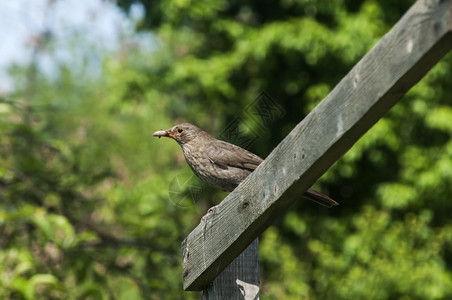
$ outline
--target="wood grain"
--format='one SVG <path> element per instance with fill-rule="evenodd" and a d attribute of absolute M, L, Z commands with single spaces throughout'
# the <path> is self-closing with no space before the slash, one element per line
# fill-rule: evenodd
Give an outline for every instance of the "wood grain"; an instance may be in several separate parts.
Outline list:
<path fill-rule="evenodd" d="M 246 249 L 223 270 L 203 292 L 203 300 L 214 300 L 233 299 L 254 300 L 259 299 L 260 282 L 259 265 L 259 243 L 257 238 Z"/>

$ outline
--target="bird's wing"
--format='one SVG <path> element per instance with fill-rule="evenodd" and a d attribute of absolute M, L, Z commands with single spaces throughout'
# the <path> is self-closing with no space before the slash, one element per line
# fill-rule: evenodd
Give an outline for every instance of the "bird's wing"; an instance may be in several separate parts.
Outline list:
<path fill-rule="evenodd" d="M 256 155 L 238 146 L 222 141 L 215 140 L 209 143 L 209 145 L 206 149 L 205 152 L 209 158 L 209 160 L 222 168 L 227 168 L 230 166 L 238 168 L 253 170 L 264 160 Z"/>

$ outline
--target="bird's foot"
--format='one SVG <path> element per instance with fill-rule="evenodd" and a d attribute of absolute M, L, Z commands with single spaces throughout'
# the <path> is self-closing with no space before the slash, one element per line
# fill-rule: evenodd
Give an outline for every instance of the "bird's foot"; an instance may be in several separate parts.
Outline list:
<path fill-rule="evenodd" d="M 204 221 L 202 222 L 206 221 L 207 217 L 217 208 L 217 205 L 214 206 L 208 209 L 207 213 L 202 217 L 201 221 Z"/>

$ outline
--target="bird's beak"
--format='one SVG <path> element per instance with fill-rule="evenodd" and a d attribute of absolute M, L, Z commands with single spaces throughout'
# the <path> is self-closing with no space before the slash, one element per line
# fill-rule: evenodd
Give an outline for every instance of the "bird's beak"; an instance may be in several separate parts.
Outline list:
<path fill-rule="evenodd" d="M 169 130 L 159 130 L 161 131 L 157 131 L 152 134 L 152 136 L 159 137 L 159 138 L 162 137 L 167 137 L 171 136 L 169 134 Z"/>

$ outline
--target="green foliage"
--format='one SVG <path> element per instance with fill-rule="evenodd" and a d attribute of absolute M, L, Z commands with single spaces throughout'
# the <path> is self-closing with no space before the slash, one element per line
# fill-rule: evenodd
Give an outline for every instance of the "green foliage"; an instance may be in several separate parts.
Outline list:
<path fill-rule="evenodd" d="M 452 234 L 450 224 L 436 231 L 430 227 L 432 216 L 431 211 L 422 211 L 417 214 L 407 213 L 400 221 L 392 217 L 389 212 L 382 210 L 378 211 L 371 207 L 364 207 L 350 220 L 345 229 L 349 233 L 340 247 L 336 249 L 318 240 L 310 240 L 308 246 L 314 257 L 313 264 L 322 271 L 315 270 L 311 277 L 316 283 L 315 287 L 320 298 L 348 299 L 352 298 L 383 299 L 402 297 L 418 299 L 446 299 L 452 296 L 450 288 L 452 282 L 441 256 L 442 249 L 450 245 Z M 333 226 L 331 234 L 335 235 L 336 228 L 341 226 Z"/>
<path fill-rule="evenodd" d="M 1 298 L 33 299 L 38 298 L 54 299 L 108 298 L 114 295 L 121 298 L 166 298 L 172 293 L 178 297 L 181 287 L 180 241 L 196 223 L 196 212 L 193 206 L 180 209 L 174 205 L 168 205 L 168 183 L 174 175 L 159 173 L 161 169 L 171 170 L 172 160 L 176 157 L 177 145 L 155 143 L 151 135 L 153 129 L 169 122 L 164 116 L 165 105 L 153 99 L 121 103 L 127 96 L 127 87 L 113 82 L 124 74 L 126 82 L 137 78 L 138 71 L 125 73 L 118 68 L 115 74 L 110 68 L 111 77 L 105 77 L 103 82 L 83 82 L 81 87 L 65 75 L 55 83 L 38 76 L 40 89 L 34 93 L 32 106 L 27 102 L 26 91 L 17 91 L 16 101 L 2 100 L 0 164 L 0 193 L 2 197 L 0 220 L 3 265 L 1 270 L 0 291 Z"/>
<path fill-rule="evenodd" d="M 200 188 L 195 195 L 188 184 L 177 190 L 179 199 L 170 198 L 176 178 L 189 178 L 182 153 L 175 142 L 153 139 L 152 132 L 181 121 L 194 122 L 218 137 L 235 120 L 245 137 L 257 139 L 250 150 L 265 157 L 309 111 L 317 105 L 361 57 L 383 36 L 408 8 L 412 1 L 309 1 L 285 0 L 280 2 L 208 1 L 142 1 L 147 13 L 138 28 L 153 33 L 155 48 L 149 52 L 125 47 L 118 53 L 105 53 L 100 79 L 94 80 L 89 76 L 76 77 L 68 67 L 62 66 L 57 79 L 45 78 L 34 65 L 15 68 L 16 91 L 0 101 L 0 217 L 0 299 L 193 299 L 199 294 L 182 292 L 180 243 L 196 224 L 207 207 L 223 198 L 225 194 L 213 191 L 196 181 L 189 182 Z M 327 192 L 342 205 L 328 211 L 301 200 L 262 235 L 260 249 L 262 276 L 262 297 L 268 299 L 447 299 L 452 297 L 452 224 L 449 216 L 452 180 L 452 117 L 450 84 L 452 56 L 448 55 L 322 177 L 317 187 Z M 264 89 L 271 95 L 283 115 L 272 118 L 250 116 L 248 108 Z M 118 4 L 126 10 L 132 2 L 118 0 Z"/>

